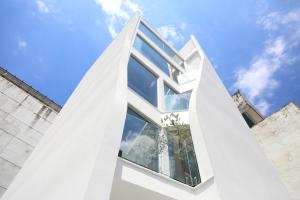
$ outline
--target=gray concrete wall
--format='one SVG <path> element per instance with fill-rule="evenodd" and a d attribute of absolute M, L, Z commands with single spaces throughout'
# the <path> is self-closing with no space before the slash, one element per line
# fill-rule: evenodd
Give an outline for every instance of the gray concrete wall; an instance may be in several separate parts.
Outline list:
<path fill-rule="evenodd" d="M 289 193 L 293 200 L 300 200 L 300 109 L 294 103 L 290 103 L 274 113 L 252 128 L 252 130 L 257 140 L 261 146 L 266 155 L 272 162 L 272 164 L 280 177 L 280 178 L 287 188 Z"/>
<path fill-rule="evenodd" d="M 19 87 L 14 83 L 1 76 L 0 77 L 0 199 L 16 175 L 22 167 L 24 163 L 55 118 L 57 114 L 53 109 L 47 106 L 41 101 L 37 99 L 30 94 Z"/>

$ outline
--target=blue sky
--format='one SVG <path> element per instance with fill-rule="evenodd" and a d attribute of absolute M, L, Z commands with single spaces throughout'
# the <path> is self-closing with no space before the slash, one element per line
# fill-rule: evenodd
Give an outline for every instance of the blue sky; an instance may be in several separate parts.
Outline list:
<path fill-rule="evenodd" d="M 159 1 L 133 0 L 31 0 L 0 0 L 0 22 L 1 26 L 0 41 L 0 65 L 26 82 L 59 104 L 63 105 L 70 95 L 84 74 L 106 47 L 128 19 L 136 11 L 140 11 L 145 19 L 163 35 L 170 43 L 179 48 L 194 34 L 205 51 L 230 93 L 234 92 L 238 88 L 257 106 L 262 113 L 267 115 L 275 111 L 288 102 L 292 100 L 299 104 L 300 98 L 300 1 L 296 0 L 250 0 L 235 0 L 219 1 L 215 0 L 199 1 L 188 1 L 163 0 Z"/>

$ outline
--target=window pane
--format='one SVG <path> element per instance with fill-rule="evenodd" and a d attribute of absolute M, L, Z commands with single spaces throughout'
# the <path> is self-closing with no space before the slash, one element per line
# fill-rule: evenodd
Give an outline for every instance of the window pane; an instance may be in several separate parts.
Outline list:
<path fill-rule="evenodd" d="M 164 84 L 164 94 L 166 95 L 170 95 L 179 94 L 177 92 L 170 87 L 165 83 Z"/>
<path fill-rule="evenodd" d="M 134 47 L 138 50 L 147 58 L 154 64 L 164 72 L 168 75 L 169 75 L 169 70 L 167 61 L 157 52 L 148 44 L 138 36 L 137 36 L 135 40 Z"/>
<path fill-rule="evenodd" d="M 119 155 L 124 158 L 135 163 L 155 171 L 158 172 L 158 138 L 160 130 L 152 124 L 146 120 L 130 109 L 128 109 L 125 123 Z"/>
<path fill-rule="evenodd" d="M 134 58 L 132 57 L 131 56 L 128 65 L 128 86 L 148 101 L 155 106 L 157 106 L 157 78 L 149 71 L 139 62 Z"/>
<path fill-rule="evenodd" d="M 200 175 L 194 149 L 189 127 L 187 126 L 179 126 L 173 129 L 171 128 L 165 129 L 167 134 L 168 146 L 169 161 L 170 171 L 170 177 L 174 179 L 187 184 L 191 186 L 195 186 L 201 182 Z"/>
<path fill-rule="evenodd" d="M 189 102 L 191 93 L 185 93 L 179 94 L 172 89 L 166 84 L 164 84 L 165 102 L 165 111 L 170 112 L 185 110 L 187 110 L 189 107 Z"/>
<path fill-rule="evenodd" d="M 159 47 L 171 58 L 177 63 L 180 65 L 183 63 L 182 59 L 170 48 L 161 40 L 149 29 L 142 23 L 140 23 L 139 28 L 147 37 Z"/>

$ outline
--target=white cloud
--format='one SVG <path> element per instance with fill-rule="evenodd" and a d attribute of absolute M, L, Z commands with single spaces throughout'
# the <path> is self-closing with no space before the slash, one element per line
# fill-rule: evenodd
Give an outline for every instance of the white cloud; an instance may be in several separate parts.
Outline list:
<path fill-rule="evenodd" d="M 176 27 L 175 25 L 165 25 L 163 26 L 162 26 L 157 29 L 158 31 L 164 39 L 166 39 L 171 45 L 175 45 L 174 44 L 184 40 L 184 37 Z M 186 24 L 182 24 L 179 26 L 183 29 L 187 28 L 186 27 Z"/>
<path fill-rule="evenodd" d="M 266 99 L 267 96 L 271 96 L 280 85 L 280 81 L 275 76 L 278 71 L 284 67 L 286 67 L 291 64 L 299 58 L 292 50 L 299 45 L 300 39 L 300 8 L 286 13 L 273 12 L 261 17 L 257 22 L 266 32 L 268 35 L 264 48 L 260 53 L 253 57 L 248 67 L 243 68 L 235 71 L 236 82 L 234 84 L 234 89 L 240 89 L 257 107 L 263 114 L 267 114 L 271 105 Z"/>
<path fill-rule="evenodd" d="M 129 19 L 132 14 L 138 11 L 142 13 L 141 9 L 137 4 L 130 0 L 95 0 L 96 3 L 101 6 L 102 10 L 107 14 L 107 24 L 109 32 L 113 38 L 114 37 L 115 37 L 117 33 L 119 28 L 124 25 L 125 22 Z"/>
<path fill-rule="evenodd" d="M 49 7 L 44 1 L 40 0 L 36 0 L 36 4 L 38 8 L 38 9 L 41 13 L 48 14 L 50 13 L 50 8 Z"/>
<path fill-rule="evenodd" d="M 27 47 L 28 45 L 28 43 L 23 39 L 19 39 L 18 42 L 18 47 L 21 49 L 23 49 Z"/>
<path fill-rule="evenodd" d="M 270 105 L 267 101 L 262 99 L 263 100 L 258 101 L 256 105 L 256 106 L 260 111 L 261 113 L 266 114 L 268 111 L 270 107 Z"/>
<path fill-rule="evenodd" d="M 234 85 L 235 87 L 240 89 L 245 92 L 251 101 L 255 101 L 257 97 L 261 96 L 265 92 L 270 92 L 275 89 L 279 85 L 278 81 L 273 78 L 274 74 L 286 63 L 285 60 L 288 59 L 285 53 L 285 41 L 281 38 L 277 38 L 273 41 L 269 41 L 265 48 L 264 52 L 262 54 L 255 57 L 250 64 L 249 68 L 243 68 L 235 72 L 235 75 L 237 79 Z"/>
<path fill-rule="evenodd" d="M 300 23 L 300 9 L 295 9 L 297 10 L 293 10 L 287 13 L 273 12 L 270 13 L 264 16 L 257 20 L 257 23 L 262 26 L 265 30 L 277 30 L 280 26 L 289 24 Z"/>

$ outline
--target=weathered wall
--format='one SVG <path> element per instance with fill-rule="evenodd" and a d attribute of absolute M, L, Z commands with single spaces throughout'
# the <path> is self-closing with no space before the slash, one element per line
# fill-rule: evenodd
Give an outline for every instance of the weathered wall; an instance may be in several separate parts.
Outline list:
<path fill-rule="evenodd" d="M 300 110 L 294 103 L 290 103 L 268 117 L 258 124 L 253 127 L 252 130 L 266 155 L 272 162 L 273 165 L 280 177 L 282 181 L 286 186 L 293 200 L 300 200 Z"/>
<path fill-rule="evenodd" d="M 55 118 L 58 113 L 40 101 L 4 77 L 0 76 L 0 197 L 1 197 L 16 175 L 22 167 L 24 163 Z"/>

